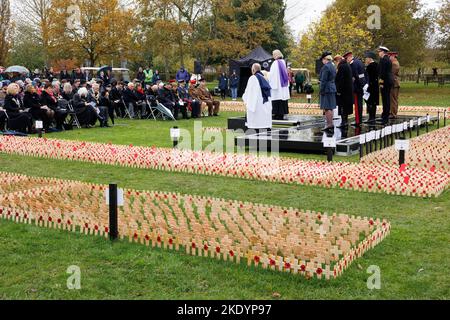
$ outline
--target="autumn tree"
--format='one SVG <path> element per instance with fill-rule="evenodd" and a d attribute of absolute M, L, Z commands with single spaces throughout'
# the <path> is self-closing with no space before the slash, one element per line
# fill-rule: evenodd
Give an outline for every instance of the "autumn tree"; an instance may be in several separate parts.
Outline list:
<path fill-rule="evenodd" d="M 52 56 L 60 58 L 71 58 L 76 57 L 79 59 L 88 60 L 91 65 L 95 65 L 98 63 L 105 63 L 109 64 L 112 61 L 120 61 L 127 58 L 131 54 L 132 46 L 131 42 L 133 29 L 135 25 L 135 17 L 133 11 L 122 7 L 118 0 L 74 0 L 68 3 L 66 0 L 53 0 L 53 4 L 51 10 L 51 14 L 54 20 L 51 31 L 52 46 L 51 48 Z"/>
<path fill-rule="evenodd" d="M 437 26 L 437 46 L 440 51 L 438 58 L 450 64 L 450 0 L 443 0 L 440 8 L 437 14 L 436 24 Z"/>
<path fill-rule="evenodd" d="M 0 65 L 5 65 L 6 60 L 10 46 L 10 39 L 12 26 L 11 21 L 10 0 L 0 0 Z"/>
<path fill-rule="evenodd" d="M 295 65 L 308 67 L 314 70 L 314 62 L 325 50 L 329 50 L 334 54 L 343 54 L 348 50 L 354 51 L 355 55 L 360 56 L 367 50 L 373 47 L 373 41 L 370 33 L 365 26 L 365 22 L 355 16 L 348 16 L 342 15 L 341 11 L 334 7 L 327 10 L 322 18 L 317 22 L 312 24 L 301 38 L 298 44 L 293 50 L 291 60 Z"/>
<path fill-rule="evenodd" d="M 46 59 L 42 45 L 39 39 L 35 37 L 35 31 L 23 24 L 19 24 L 15 29 L 14 38 L 11 48 L 9 56 L 9 60 L 11 64 L 16 65 L 21 65 L 25 66 L 30 70 L 41 69 L 46 63 Z"/>
<path fill-rule="evenodd" d="M 431 25 L 431 12 L 424 10 L 422 2 L 419 0 L 336 0 L 333 4 L 333 8 L 337 8 L 343 16 L 355 16 L 365 23 L 370 15 L 366 10 L 371 6 L 377 6 L 380 8 L 381 28 L 366 28 L 370 35 L 375 46 L 384 45 L 393 50 L 400 52 L 400 58 L 407 57 L 401 61 L 403 67 L 414 66 L 422 61 L 424 57 L 427 45 L 428 35 Z"/>
<path fill-rule="evenodd" d="M 28 27 L 27 33 L 32 32 L 33 37 L 38 41 L 36 43 L 42 52 L 46 64 L 48 65 L 50 60 L 49 54 L 50 40 L 50 32 L 52 21 L 51 9 L 52 5 L 52 0 L 21 0 L 16 2 L 18 7 L 18 24 L 22 27 L 19 29 L 23 31 Z M 21 38 L 21 33 L 15 35 L 16 40 Z M 25 34 L 26 38 L 29 34 Z"/>

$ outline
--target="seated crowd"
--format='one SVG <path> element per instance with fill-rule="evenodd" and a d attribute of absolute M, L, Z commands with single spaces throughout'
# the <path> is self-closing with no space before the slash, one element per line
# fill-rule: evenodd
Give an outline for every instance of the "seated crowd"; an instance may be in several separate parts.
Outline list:
<path fill-rule="evenodd" d="M 95 79 L 89 79 L 77 69 L 71 76 L 66 73 L 61 72 L 60 77 L 50 76 L 51 80 L 37 78 L 33 80 L 29 78 L 0 81 L 0 131 L 9 130 L 30 134 L 36 132 L 35 121 L 43 121 L 43 129 L 47 132 L 58 131 L 71 128 L 77 119 L 80 126 L 88 128 L 92 127 L 99 123 L 100 127 L 108 127 L 115 122 L 115 118 L 148 119 L 157 112 L 158 105 L 162 105 L 171 111 L 175 119 L 179 119 L 181 113 L 182 119 L 197 118 L 204 116 L 218 116 L 220 105 L 208 90 L 204 79 L 188 81 L 183 79 L 173 80 L 165 83 L 160 80 L 159 76 L 153 77 L 151 82 L 145 77 L 128 82 L 118 81 L 103 72 Z"/>

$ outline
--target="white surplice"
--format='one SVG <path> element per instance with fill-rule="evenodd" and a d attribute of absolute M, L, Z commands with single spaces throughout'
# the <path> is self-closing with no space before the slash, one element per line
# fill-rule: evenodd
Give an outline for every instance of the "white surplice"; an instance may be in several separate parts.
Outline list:
<path fill-rule="evenodd" d="M 290 99 L 289 84 L 289 82 L 287 87 L 282 87 L 281 85 L 280 68 L 279 70 L 278 60 L 276 60 L 272 63 L 269 75 L 269 83 L 272 89 L 271 92 L 271 99 L 275 101 L 277 100 L 281 100 L 285 101 Z M 282 63 L 285 63 L 285 60 L 281 60 Z"/>
<path fill-rule="evenodd" d="M 253 75 L 249 78 L 245 92 L 243 96 L 243 100 L 246 105 L 247 113 L 247 127 L 251 129 L 257 129 L 272 128 L 272 106 L 270 97 L 266 103 L 263 103 L 263 98 L 261 89 L 257 76 Z"/>

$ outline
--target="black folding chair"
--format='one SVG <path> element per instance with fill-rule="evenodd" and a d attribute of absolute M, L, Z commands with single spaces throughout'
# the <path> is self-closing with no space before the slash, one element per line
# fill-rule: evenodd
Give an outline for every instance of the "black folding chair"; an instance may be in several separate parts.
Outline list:
<path fill-rule="evenodd" d="M 72 101 L 69 101 L 67 106 L 68 112 L 69 117 L 70 115 L 69 125 L 74 125 L 79 129 L 81 129 L 81 125 L 78 118 L 72 103 Z"/>

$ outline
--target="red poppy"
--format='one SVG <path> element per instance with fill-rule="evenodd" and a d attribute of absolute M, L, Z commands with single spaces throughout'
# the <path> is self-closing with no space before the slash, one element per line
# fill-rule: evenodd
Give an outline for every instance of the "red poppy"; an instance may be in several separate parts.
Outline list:
<path fill-rule="evenodd" d="M 260 261 L 260 260 L 259 256 L 255 256 L 254 259 L 255 263 L 259 263 Z"/>
<path fill-rule="evenodd" d="M 221 251 L 220 247 L 216 247 L 215 251 L 216 249 L 216 253 L 220 253 L 220 249 Z"/>
<path fill-rule="evenodd" d="M 318 268 L 317 268 L 316 272 L 318 275 L 322 274 L 322 270 L 323 271 L 320 267 Z"/>
<path fill-rule="evenodd" d="M 205 244 L 204 246 L 204 250 L 207 251 L 208 251 L 209 247 L 208 249 L 208 245 Z"/>

